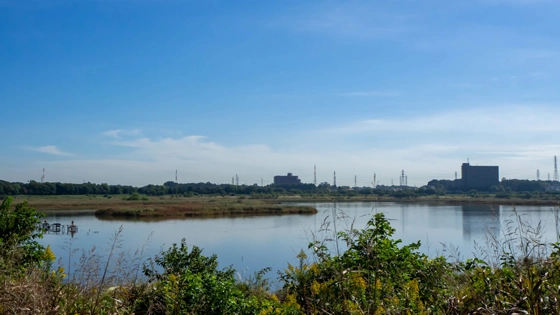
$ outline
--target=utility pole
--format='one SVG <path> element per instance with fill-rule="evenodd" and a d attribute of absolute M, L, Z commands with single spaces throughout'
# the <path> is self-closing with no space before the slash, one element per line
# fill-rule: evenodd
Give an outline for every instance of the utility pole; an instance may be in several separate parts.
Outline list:
<path fill-rule="evenodd" d="M 553 181 L 559 181 L 559 177 L 557 165 L 557 158 L 558 157 L 554 156 L 554 170 Z"/>
<path fill-rule="evenodd" d="M 315 186 L 317 185 L 316 172 L 316 165 L 314 165 L 314 180 L 313 182 Z"/>

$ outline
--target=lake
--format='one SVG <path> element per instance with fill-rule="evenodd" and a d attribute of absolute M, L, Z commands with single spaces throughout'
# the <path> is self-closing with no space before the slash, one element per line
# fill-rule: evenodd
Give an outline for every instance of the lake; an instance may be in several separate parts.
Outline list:
<path fill-rule="evenodd" d="M 39 241 L 45 245 L 49 244 L 62 263 L 76 260 L 78 255 L 75 250 L 88 250 L 95 246 L 102 252 L 107 250 L 112 238 L 122 225 L 123 230 L 120 236 L 121 250 L 132 254 L 144 246 L 147 257 L 152 257 L 162 249 L 179 242 L 184 238 L 189 246 L 195 245 L 204 249 L 204 255 L 217 254 L 221 266 L 232 265 L 244 278 L 265 267 L 271 267 L 272 271 L 266 275 L 273 280 L 277 277 L 277 271 L 285 269 L 288 263 L 295 264 L 299 261 L 295 256 L 310 243 L 314 235 L 321 239 L 332 235 L 333 230 L 345 230 L 352 221 L 355 228 L 363 228 L 375 212 L 383 212 L 396 230 L 394 238 L 402 239 L 404 245 L 420 240 L 422 244 L 421 251 L 431 256 L 452 254 L 462 259 L 473 257 L 476 243 L 483 245 L 487 236 L 499 239 L 510 229 L 516 226 L 509 221 L 515 218 L 513 206 L 483 205 L 449 205 L 441 203 L 353 202 L 349 203 L 339 202 L 335 203 L 297 203 L 316 207 L 319 212 L 314 215 L 297 215 L 180 219 L 154 221 L 123 219 L 100 219 L 93 216 L 91 211 L 75 211 L 62 215 L 47 211 L 45 219 L 52 223 L 70 224 L 73 219 L 80 230 L 74 236 L 63 234 L 47 234 Z M 540 222 L 543 226 L 542 241 L 553 242 L 557 241 L 555 216 L 551 206 L 516 206 L 514 210 L 534 227 Z M 330 231 L 318 232 L 328 222 Z"/>

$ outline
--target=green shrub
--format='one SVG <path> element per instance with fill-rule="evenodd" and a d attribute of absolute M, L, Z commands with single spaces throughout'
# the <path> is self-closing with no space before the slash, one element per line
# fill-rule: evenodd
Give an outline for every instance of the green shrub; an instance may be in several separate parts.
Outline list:
<path fill-rule="evenodd" d="M 41 229 L 37 228 L 41 222 L 42 214 L 36 212 L 34 208 L 29 207 L 26 201 L 16 205 L 14 209 L 11 208 L 12 198 L 7 196 L 0 206 L 0 250 L 2 263 L 9 263 L 22 268 L 39 263 L 43 260 L 44 252 L 44 247 L 37 242 L 36 239 L 42 237 Z"/>
<path fill-rule="evenodd" d="M 144 266 L 144 273 L 150 282 L 150 289 L 136 300 L 134 309 L 137 314 L 216 314 L 258 314 L 262 308 L 276 304 L 273 299 L 259 298 L 254 295 L 246 294 L 247 290 L 234 278 L 235 272 L 230 266 L 219 270 L 216 254 L 209 257 L 202 255 L 202 249 L 195 246 L 189 251 L 184 238 L 180 245 L 174 244 L 167 250 L 158 255 L 154 259 L 150 259 L 148 264 Z"/>
<path fill-rule="evenodd" d="M 128 200 L 135 201 L 140 200 L 140 195 L 137 193 L 133 193 L 126 199 Z"/>
<path fill-rule="evenodd" d="M 419 242 L 399 247 L 401 241 L 391 239 L 394 231 L 382 213 L 378 213 L 368 223 L 365 229 L 337 233 L 337 241 L 343 241 L 347 248 L 342 254 L 332 256 L 330 250 L 323 241 L 313 241 L 308 248 L 313 250 L 316 262 L 311 264 L 306 263 L 307 258 L 304 252 L 299 253 L 300 263 L 299 267 L 289 266 L 280 276 L 286 298 L 293 297 L 306 314 L 321 313 L 323 309 L 338 314 L 351 314 L 404 313 L 425 314 L 445 308 L 445 279 L 450 267 L 443 258 L 430 259 L 425 255 L 418 252 Z"/>

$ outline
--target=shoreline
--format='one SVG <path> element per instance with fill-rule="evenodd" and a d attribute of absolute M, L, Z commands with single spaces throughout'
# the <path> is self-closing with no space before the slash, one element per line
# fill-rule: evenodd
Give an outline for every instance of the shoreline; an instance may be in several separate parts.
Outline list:
<path fill-rule="evenodd" d="M 429 203 L 462 204 L 478 204 L 501 205 L 515 206 L 519 205 L 528 206 L 560 206 L 560 200 L 554 200 L 534 199 L 532 200 L 516 198 L 507 199 L 501 198 L 495 198 L 491 197 L 487 198 L 480 197 L 474 198 L 469 197 L 449 198 L 442 197 L 438 198 L 423 197 L 413 198 L 378 197 L 376 198 L 285 198 L 280 202 L 301 203 L 313 203 L 350 202 L 386 202 L 409 203 Z"/>

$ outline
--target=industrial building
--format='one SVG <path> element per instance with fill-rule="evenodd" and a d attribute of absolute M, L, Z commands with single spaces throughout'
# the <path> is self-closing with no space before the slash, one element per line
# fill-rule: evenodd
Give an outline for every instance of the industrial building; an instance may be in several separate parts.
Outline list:
<path fill-rule="evenodd" d="M 274 184 L 277 185 L 294 185 L 301 184 L 301 180 L 297 177 L 299 176 L 293 176 L 293 174 L 292 173 L 288 173 L 287 176 L 280 175 L 274 176 Z"/>
<path fill-rule="evenodd" d="M 461 184 L 463 191 L 474 189 L 481 190 L 487 190 L 491 187 L 499 184 L 499 166 L 472 166 L 468 163 L 463 163 L 461 169 Z"/>

